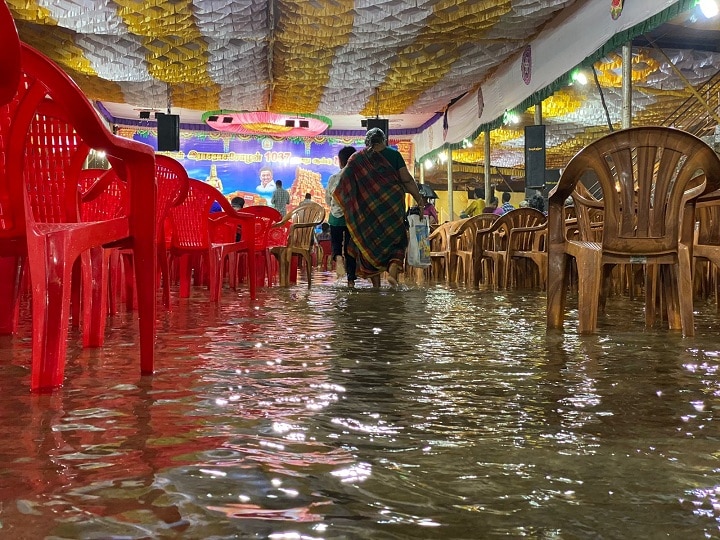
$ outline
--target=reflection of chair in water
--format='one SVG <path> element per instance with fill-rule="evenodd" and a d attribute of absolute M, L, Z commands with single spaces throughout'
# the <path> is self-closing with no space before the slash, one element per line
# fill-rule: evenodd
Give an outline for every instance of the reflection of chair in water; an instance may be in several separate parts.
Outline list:
<path fill-rule="evenodd" d="M 280 272 L 280 286 L 289 286 L 291 279 L 290 274 L 292 257 L 302 257 L 305 263 L 308 287 L 311 286 L 312 263 L 311 252 L 313 247 L 314 229 L 324 221 L 326 210 L 318 203 L 311 202 L 299 206 L 284 217 L 282 221 L 276 224 L 276 228 L 281 228 L 290 223 L 286 245 L 271 247 L 270 251 L 278 260 Z"/>
<path fill-rule="evenodd" d="M 720 182 L 720 159 L 708 145 L 690 134 L 670 128 L 643 127 L 622 130 L 603 137 L 582 150 L 571 160 L 550 196 L 549 223 L 549 259 L 547 323 L 548 329 L 563 329 L 568 278 L 568 259 L 574 257 L 577 263 L 579 332 L 587 333 L 596 331 L 599 304 L 603 279 L 612 265 L 634 262 L 646 265 L 646 324 L 650 323 L 656 298 L 653 275 L 659 268 L 670 329 L 681 329 L 686 336 L 694 334 L 691 261 L 696 196 L 716 189 Z M 583 238 L 582 215 L 578 214 L 580 237 L 576 240 L 567 238 L 563 208 L 565 200 L 572 192 L 582 175 L 589 171 L 594 172 L 602 189 L 604 215 L 602 241 Z"/>

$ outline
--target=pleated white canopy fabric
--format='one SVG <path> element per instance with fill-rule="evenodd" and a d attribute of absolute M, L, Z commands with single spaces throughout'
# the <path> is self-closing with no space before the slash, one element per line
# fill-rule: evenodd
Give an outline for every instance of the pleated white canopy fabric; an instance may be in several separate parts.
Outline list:
<path fill-rule="evenodd" d="M 21 38 L 52 58 L 75 79 L 90 99 L 100 102 L 119 120 L 137 117 L 139 110 L 164 110 L 171 105 L 183 123 L 201 125 L 202 112 L 222 110 L 309 114 L 332 118 L 332 130 L 338 134 L 360 134 L 360 117 L 390 117 L 391 132 L 402 138 L 413 138 L 416 159 L 437 156 L 439 152 L 452 147 L 454 158 L 466 163 L 482 163 L 481 145 L 465 149 L 465 140 L 481 136 L 483 126 L 492 125 L 493 165 L 513 168 L 523 164 L 523 132 L 497 122 L 507 112 L 536 96 L 623 31 L 629 31 L 672 6 L 692 4 L 685 0 L 55 0 L 7 0 L 16 20 Z M 666 53 L 693 85 L 705 80 L 720 70 L 720 54 L 680 49 L 660 53 L 648 48 L 633 51 L 633 114 L 650 121 L 661 114 L 650 110 L 662 103 L 671 108 L 690 94 L 662 54 Z M 547 135 L 549 167 L 565 161 L 580 146 L 596 137 L 607 116 L 599 95 L 571 87 L 556 88 L 543 100 L 543 118 L 548 127 Z M 621 108 L 619 55 L 609 52 L 595 62 L 610 114 L 616 119 Z"/>

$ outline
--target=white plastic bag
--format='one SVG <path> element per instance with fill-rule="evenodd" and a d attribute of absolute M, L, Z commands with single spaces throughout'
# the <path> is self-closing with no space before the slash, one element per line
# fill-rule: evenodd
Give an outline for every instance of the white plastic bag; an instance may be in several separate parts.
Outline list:
<path fill-rule="evenodd" d="M 409 230 L 408 263 L 410 266 L 423 268 L 430 266 L 431 262 L 430 257 L 430 247 L 428 238 L 429 234 L 429 221 L 427 216 L 420 216 L 413 214 L 408 216 Z"/>

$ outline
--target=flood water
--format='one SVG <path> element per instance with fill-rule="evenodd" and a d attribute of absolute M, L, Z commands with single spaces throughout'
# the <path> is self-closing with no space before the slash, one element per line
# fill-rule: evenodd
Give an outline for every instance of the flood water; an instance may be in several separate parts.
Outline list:
<path fill-rule="evenodd" d="M 83 351 L 74 332 L 64 387 L 50 395 L 29 394 L 29 326 L 16 338 L 0 337 L 0 537 L 14 539 L 214 539 L 237 538 L 305 539 L 650 538 L 720 538 L 720 341 L 716 333 L 720 316 L 712 303 L 697 303 L 696 338 L 684 338 L 663 328 L 644 330 L 641 301 L 617 298 L 610 301 L 598 335 L 580 338 L 572 328 L 576 315 L 570 312 L 566 334 L 546 336 L 544 292 L 473 290 L 436 285 L 374 291 L 364 287 L 351 291 L 334 283 L 330 274 L 317 273 L 311 291 L 304 285 L 260 290 L 256 301 L 226 289 L 219 307 L 209 304 L 206 291 L 195 290 L 190 300 L 173 299 L 173 312 L 160 314 L 155 376 L 139 377 L 134 323 L 126 313 L 111 318 L 105 348 Z"/>

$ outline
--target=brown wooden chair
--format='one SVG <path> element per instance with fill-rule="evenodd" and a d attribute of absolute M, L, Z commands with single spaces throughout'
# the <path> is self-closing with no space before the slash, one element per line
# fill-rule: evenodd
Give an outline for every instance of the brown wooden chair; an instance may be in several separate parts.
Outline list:
<path fill-rule="evenodd" d="M 697 220 L 697 225 L 693 251 L 693 275 L 699 287 L 699 292 L 705 297 L 709 296 L 710 291 L 714 293 L 716 304 L 719 300 L 720 286 L 720 277 L 718 273 L 720 266 L 720 192 L 715 192 L 697 202 L 696 214 Z"/>
<path fill-rule="evenodd" d="M 428 238 L 430 246 L 430 254 L 431 264 L 430 271 L 433 280 L 439 280 L 444 279 L 449 282 L 449 262 L 450 256 L 449 239 L 451 231 L 457 224 L 457 222 L 446 222 L 437 226 L 431 233 Z"/>
<path fill-rule="evenodd" d="M 450 248 L 451 267 L 455 269 L 455 275 L 453 279 L 458 283 L 474 284 L 476 270 L 475 266 L 477 241 L 476 243 L 477 231 L 489 227 L 499 216 L 492 214 L 479 214 L 463 221 L 452 233 L 449 238 Z"/>
<path fill-rule="evenodd" d="M 659 268 L 670 329 L 681 329 L 685 335 L 693 335 L 691 259 L 696 198 L 703 193 L 716 190 L 720 184 L 720 159 L 709 146 L 695 136 L 673 128 L 655 127 L 638 127 L 615 132 L 592 143 L 578 153 L 569 163 L 549 198 L 547 329 L 563 329 L 568 278 L 568 260 L 573 257 L 577 264 L 579 333 L 591 333 L 596 331 L 599 304 L 603 279 L 612 265 L 626 263 L 644 264 L 650 269 Z M 582 213 L 578 213 L 579 239 L 567 240 L 563 202 L 572 193 L 581 177 L 589 171 L 594 172 L 602 189 L 604 218 L 601 241 L 585 238 Z M 646 283 L 646 307 L 654 304 L 657 296 L 653 288 L 655 281 L 648 279 Z"/>
<path fill-rule="evenodd" d="M 506 268 L 509 263 L 509 248 L 510 234 L 513 229 L 529 227 L 539 224 L 545 217 L 543 213 L 533 208 L 520 208 L 510 211 L 497 218 L 489 228 L 478 231 L 476 240 L 480 264 L 485 264 L 485 269 L 488 273 L 486 281 L 497 287 L 506 287 Z"/>
<path fill-rule="evenodd" d="M 527 285 L 535 282 L 531 275 L 532 269 L 526 268 L 523 263 L 532 262 L 537 272 L 539 285 L 544 289 L 547 278 L 547 252 L 546 248 L 547 228 L 547 218 L 542 212 L 532 209 L 517 209 L 521 210 L 534 210 L 534 214 L 529 212 L 522 216 L 518 216 L 526 225 L 512 227 L 509 232 L 504 264 L 503 285 L 506 289 L 512 285 L 517 286 L 521 283 Z M 516 212 L 511 210 L 510 214 Z"/>
<path fill-rule="evenodd" d="M 280 286 L 290 286 L 290 269 L 293 256 L 303 257 L 305 264 L 308 285 L 309 289 L 311 285 L 312 263 L 312 254 L 315 228 L 325 220 L 325 210 L 319 203 L 311 202 L 299 206 L 285 216 L 283 220 L 274 225 L 275 228 L 284 228 L 287 223 L 291 223 L 288 233 L 286 245 L 270 247 L 270 252 L 279 260 Z"/>

